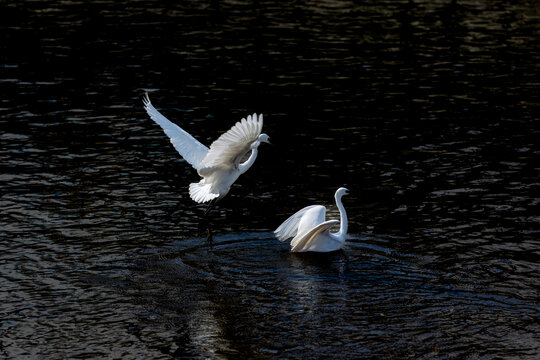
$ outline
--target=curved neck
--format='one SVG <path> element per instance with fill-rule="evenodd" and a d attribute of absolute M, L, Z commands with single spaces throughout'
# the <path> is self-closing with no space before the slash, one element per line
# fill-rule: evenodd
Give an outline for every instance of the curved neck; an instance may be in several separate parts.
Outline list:
<path fill-rule="evenodd" d="M 254 163 L 258 153 L 258 146 L 254 146 L 252 149 L 251 154 L 247 160 L 243 163 L 239 164 L 238 167 L 240 174 L 242 174 L 248 170 L 253 164 Z"/>
<path fill-rule="evenodd" d="M 343 237 L 347 234 L 348 228 L 348 221 L 346 212 L 341 200 L 341 195 L 340 197 L 336 196 L 335 198 L 337 207 L 338 207 L 340 214 L 340 227 L 339 231 L 335 235 L 339 237 Z"/>

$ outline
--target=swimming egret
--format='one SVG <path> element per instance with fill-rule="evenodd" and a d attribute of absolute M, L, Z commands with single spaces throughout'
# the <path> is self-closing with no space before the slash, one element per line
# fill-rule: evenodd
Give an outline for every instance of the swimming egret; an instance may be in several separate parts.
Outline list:
<path fill-rule="evenodd" d="M 348 226 L 347 215 L 341 200 L 342 196 L 348 194 L 348 189 L 341 187 L 335 193 L 336 203 L 340 213 L 341 221 L 339 232 L 331 233 L 330 229 L 340 221 L 332 220 L 325 221 L 326 207 L 319 205 L 314 205 L 308 206 L 300 210 L 283 222 L 274 232 L 277 238 L 282 242 L 292 237 L 291 244 L 291 252 L 305 252 L 309 251 L 318 252 L 329 252 L 339 250 L 344 244 L 346 238 Z"/>
<path fill-rule="evenodd" d="M 149 116 L 162 128 L 174 147 L 184 159 L 194 167 L 202 178 L 198 183 L 191 183 L 189 187 L 190 196 L 195 202 L 200 203 L 221 199 L 228 193 L 232 184 L 253 165 L 258 153 L 258 146 L 264 142 L 269 143 L 269 136 L 261 132 L 263 124 L 263 115 L 252 114 L 238 122 L 229 130 L 212 143 L 209 149 L 178 126 L 170 121 L 154 108 L 147 94 L 143 98 L 144 107 Z M 241 163 L 242 159 L 246 157 L 249 152 L 252 152 L 245 162 Z"/>

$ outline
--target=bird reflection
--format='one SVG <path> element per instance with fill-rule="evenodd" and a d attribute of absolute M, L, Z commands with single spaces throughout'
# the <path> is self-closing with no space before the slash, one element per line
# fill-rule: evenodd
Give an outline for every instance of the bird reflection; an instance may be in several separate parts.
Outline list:
<path fill-rule="evenodd" d="M 298 267 L 307 268 L 314 267 L 321 270 L 327 270 L 336 271 L 338 276 L 341 278 L 345 276 L 348 266 L 349 260 L 346 252 L 341 249 L 336 251 L 328 253 L 291 253 L 291 262 L 294 267 Z"/>
<path fill-rule="evenodd" d="M 319 310 L 321 306 L 325 307 L 332 298 L 328 296 L 328 291 L 333 289 L 340 292 L 346 292 L 348 285 L 344 282 L 335 280 L 345 277 L 348 266 L 348 260 L 345 254 L 342 250 L 329 253 L 290 253 L 290 260 L 292 275 L 288 277 L 284 288 L 289 293 L 289 297 L 295 299 L 295 308 L 305 314 L 305 316 L 318 316 Z"/>
<path fill-rule="evenodd" d="M 214 227 L 212 219 L 208 217 L 204 216 L 205 217 L 202 217 L 198 225 L 198 229 L 200 237 L 201 236 L 205 236 L 206 240 L 206 244 L 211 245 L 213 244 L 213 227 Z"/>

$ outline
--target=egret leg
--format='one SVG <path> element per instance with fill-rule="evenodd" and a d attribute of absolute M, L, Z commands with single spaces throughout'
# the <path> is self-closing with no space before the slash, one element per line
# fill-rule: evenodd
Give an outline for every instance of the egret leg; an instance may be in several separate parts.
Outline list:
<path fill-rule="evenodd" d="M 204 213 L 204 216 L 206 216 L 210 211 L 213 207 L 216 201 L 215 200 L 214 198 L 213 200 L 211 200 L 207 208 Z"/>

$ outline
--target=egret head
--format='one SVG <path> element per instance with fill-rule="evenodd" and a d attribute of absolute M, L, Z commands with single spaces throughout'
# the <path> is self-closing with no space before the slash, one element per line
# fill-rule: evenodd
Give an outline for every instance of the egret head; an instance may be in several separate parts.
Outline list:
<path fill-rule="evenodd" d="M 251 149 L 259 148 L 258 147 L 262 142 L 270 143 L 269 138 L 269 136 L 263 133 L 258 136 L 258 137 L 251 145 Z"/>
<path fill-rule="evenodd" d="M 270 139 L 268 135 L 264 133 L 263 133 L 258 136 L 258 141 L 261 143 L 265 142 L 266 143 L 270 143 L 269 139 Z"/>
<path fill-rule="evenodd" d="M 349 194 L 349 190 L 347 188 L 341 187 L 336 191 L 336 196 L 339 196 L 340 197 L 344 195 L 348 195 Z"/>

